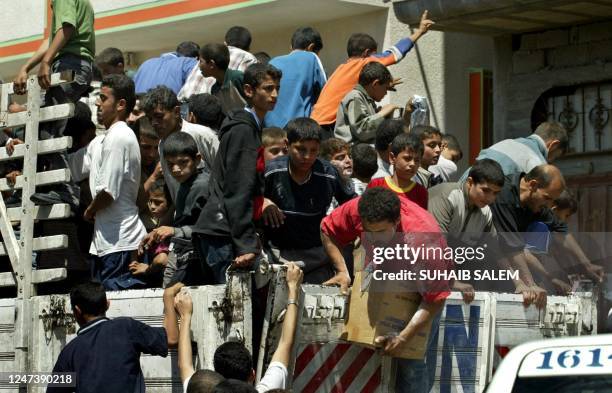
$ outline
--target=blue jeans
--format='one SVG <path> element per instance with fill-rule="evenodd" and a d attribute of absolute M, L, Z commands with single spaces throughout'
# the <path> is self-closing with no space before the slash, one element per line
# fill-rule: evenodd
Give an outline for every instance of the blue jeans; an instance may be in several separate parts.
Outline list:
<path fill-rule="evenodd" d="M 108 290 L 120 290 L 136 288 L 140 288 L 145 286 L 146 283 L 134 277 L 129 271 L 128 267 L 132 259 L 131 258 L 133 251 L 123 251 L 108 254 L 104 256 L 92 256 L 91 265 L 92 279 L 99 282 Z"/>
<path fill-rule="evenodd" d="M 214 279 L 217 284 L 226 284 L 226 272 L 228 268 L 232 263 L 235 257 L 231 238 L 219 236 L 212 236 L 200 234 L 193 234 L 193 244 L 202 265 L 202 270 L 205 271 L 207 266 L 212 272 Z"/>

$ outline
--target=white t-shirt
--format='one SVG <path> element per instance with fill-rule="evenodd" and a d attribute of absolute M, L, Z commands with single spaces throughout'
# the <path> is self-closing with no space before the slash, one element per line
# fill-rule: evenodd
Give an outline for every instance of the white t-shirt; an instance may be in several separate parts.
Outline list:
<path fill-rule="evenodd" d="M 116 252 L 136 250 L 141 240 L 146 234 L 145 228 L 138 216 L 138 208 L 136 204 L 141 172 L 140 165 L 140 148 L 134 132 L 129 128 L 125 122 L 120 121 L 113 124 L 108 130 L 106 135 L 89 149 L 91 154 L 91 165 L 89 183 L 93 198 L 102 191 L 109 193 L 114 199 L 110 206 L 97 212 L 94 225 L 94 234 L 90 250 L 91 254 L 101 256 Z"/>
<path fill-rule="evenodd" d="M 256 387 L 257 393 L 264 393 L 270 390 L 277 389 L 285 389 L 287 385 L 288 375 L 288 371 L 285 365 L 279 362 L 271 362 L 264 375 Z M 183 392 L 186 393 L 192 374 L 183 383 Z"/>
<path fill-rule="evenodd" d="M 219 146 L 219 141 L 215 132 L 210 128 L 200 125 L 187 122 L 183 120 L 182 123 L 181 132 L 185 132 L 191 135 L 195 141 L 199 152 L 202 156 L 202 160 L 198 168 L 205 168 L 210 174 Z M 172 176 L 164 158 L 163 147 L 165 140 L 162 140 L 159 145 L 159 150 L 160 160 L 164 176 L 164 180 L 170 192 L 171 197 L 175 200 L 179 188 L 179 184 Z"/>
<path fill-rule="evenodd" d="M 429 167 L 428 170 L 435 175 L 439 176 L 446 182 L 452 182 L 456 181 L 457 173 L 457 165 L 451 160 L 449 160 L 440 155 L 439 159 L 437 164 Z"/>

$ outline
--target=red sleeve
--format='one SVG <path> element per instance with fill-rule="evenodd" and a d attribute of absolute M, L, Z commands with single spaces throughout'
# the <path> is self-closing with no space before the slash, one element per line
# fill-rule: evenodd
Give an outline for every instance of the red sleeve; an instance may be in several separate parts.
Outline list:
<path fill-rule="evenodd" d="M 448 280 L 440 278 L 435 280 L 425 280 L 419 282 L 419 292 L 422 296 L 423 300 L 428 303 L 432 303 L 446 299 L 451 293 L 452 280 Z M 421 261 L 421 263 L 426 263 L 425 269 L 432 270 L 449 272 L 453 270 L 453 262 L 443 257 L 438 259 L 436 256 Z M 423 233 L 422 243 L 428 244 L 434 247 L 439 247 L 444 250 L 447 246 L 446 240 L 441 232 L 437 231 L 435 232 L 427 233 Z"/>
<path fill-rule="evenodd" d="M 359 198 L 355 198 L 334 209 L 331 214 L 324 218 L 321 223 L 321 231 L 332 239 L 341 246 L 347 245 L 357 239 L 363 231 L 363 229 L 357 208 Z"/>

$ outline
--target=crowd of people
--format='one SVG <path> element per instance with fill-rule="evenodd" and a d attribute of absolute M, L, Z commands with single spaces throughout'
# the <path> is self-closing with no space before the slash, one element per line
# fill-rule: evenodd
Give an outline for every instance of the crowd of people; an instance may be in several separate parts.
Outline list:
<path fill-rule="evenodd" d="M 73 147 L 65 154 L 52 154 L 38 162 L 40 170 L 70 168 L 72 182 L 39 190 L 31 199 L 38 204 L 68 203 L 72 208 L 83 257 L 89 261 L 92 281 L 80 285 L 71 292 L 71 303 L 81 330 L 61 353 L 54 371 L 76 371 L 81 378 L 76 391 L 145 391 L 138 359 L 140 352 L 166 356 L 168 347 L 178 345 L 180 374 L 186 392 L 276 391 L 287 387 L 289 361 L 296 321 L 299 283 L 336 285 L 346 294 L 353 278 L 353 250 L 363 233 L 448 233 L 461 240 L 461 233 L 498 233 L 503 257 L 495 263 L 521 272 L 510 291 L 523 294 L 526 304 L 545 305 L 547 293 L 568 293 L 570 282 L 562 270 L 553 274 L 531 250 L 524 232 L 567 232 L 567 218 L 577 210 L 575 198 L 567 191 L 561 172 L 551 163 L 566 152 L 569 138 L 561 124 L 544 122 L 529 136 L 500 142 L 484 150 L 462 177 L 456 165 L 463 155 L 459 141 L 448 132 L 426 124 L 409 126 L 414 105 L 377 105 L 401 80 L 394 79 L 388 67 L 402 60 L 433 23 L 425 12 L 415 32 L 379 54 L 377 42 L 368 34 L 355 33 L 347 41 L 347 59 L 328 78 L 317 53 L 324 47 L 321 35 L 311 27 L 298 28 L 291 38 L 291 53 L 276 57 L 250 53 L 251 33 L 240 25 L 228 29 L 224 42 L 205 43 L 183 42 L 174 51 L 145 61 L 135 73 L 126 71 L 122 51 L 108 47 L 96 53 L 92 10 L 88 0 L 54 0 L 51 36 L 22 68 L 15 80 L 15 93 L 23 93 L 28 73 L 39 63 L 38 80 L 46 92 L 44 105 L 74 102 L 76 115 L 68 121 L 50 122 L 41 127 L 40 139 L 73 136 Z M 300 261 L 304 266 L 288 265 L 289 296 L 281 340 L 263 380 L 253 389 L 252 358 L 242 343 L 225 343 L 216 350 L 214 370 L 194 370 L 189 332 L 193 304 L 183 285 L 225 284 L 229 270 L 255 268 L 264 262 Z M 164 287 L 164 328 L 152 328 L 127 318 L 107 319 L 105 291 L 148 287 Z M 436 318 L 451 290 L 461 291 L 466 302 L 473 300 L 475 283 L 453 281 L 447 290 L 424 291 L 420 308 L 404 330 L 376 340 L 388 354 L 413 337 L 420 328 Z M 422 362 L 399 363 L 396 391 L 428 391 Z M 590 261 L 574 238 L 568 233 L 559 245 L 579 261 L 577 271 L 599 280 L 604 270 Z M 75 74 L 72 83 L 49 87 L 50 73 L 68 70 Z M 8 153 L 24 140 L 22 131 L 5 129 L 5 143 Z M 17 166 L 4 169 L 8 183 L 14 183 L 21 169 Z M 87 96 L 95 98 L 97 124 L 93 122 Z M 19 203 L 19 192 L 4 194 L 6 202 Z M 28 109 L 15 103 L 13 111 Z"/>

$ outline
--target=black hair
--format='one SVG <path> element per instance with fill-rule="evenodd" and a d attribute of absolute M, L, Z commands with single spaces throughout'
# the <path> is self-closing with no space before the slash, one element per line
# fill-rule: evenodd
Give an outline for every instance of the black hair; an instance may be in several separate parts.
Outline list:
<path fill-rule="evenodd" d="M 172 205 L 172 201 L 169 189 L 163 178 L 162 178 L 155 180 L 155 181 L 151 186 L 148 193 L 150 198 L 151 194 L 159 192 L 163 192 L 165 198 L 168 205 Z"/>
<path fill-rule="evenodd" d="M 421 141 L 422 141 L 435 135 L 438 135 L 442 137 L 442 133 L 441 132 L 438 128 L 428 125 L 417 125 L 411 129 L 410 134 L 417 136 Z"/>
<path fill-rule="evenodd" d="M 225 342 L 216 349 L 213 359 L 214 369 L 226 378 L 231 378 L 243 381 L 247 381 L 251 375 L 253 368 L 253 361 L 251 355 L 245 346 L 241 342 Z"/>
<path fill-rule="evenodd" d="M 186 41 L 181 43 L 177 46 L 176 51 L 180 56 L 185 57 L 198 58 L 199 53 L 200 49 L 199 45 L 197 43 L 190 41 Z"/>
<path fill-rule="evenodd" d="M 371 188 L 368 188 L 362 195 L 358 203 L 358 210 L 361 220 L 370 223 L 376 223 L 385 221 L 392 222 L 396 222 L 400 217 L 400 201 L 396 193 L 386 188 L 380 187 L 375 187 Z"/>
<path fill-rule="evenodd" d="M 395 137 L 391 143 L 390 147 L 390 151 L 396 156 L 402 152 L 408 149 L 412 150 L 419 158 L 422 158 L 424 151 L 424 146 L 420 138 L 412 134 L 401 133 Z"/>
<path fill-rule="evenodd" d="M 92 113 L 90 107 L 86 104 L 78 100 L 74 105 L 74 115 L 67 120 L 64 132 L 64 136 L 70 136 L 74 138 L 83 135 L 86 131 L 91 129 L 95 129 L 96 127 L 92 120 Z"/>
<path fill-rule="evenodd" d="M 384 119 L 382 123 L 377 127 L 375 138 L 375 149 L 381 152 L 386 151 L 393 140 L 396 136 L 400 134 L 405 132 L 405 125 L 404 121 L 397 119 Z"/>
<path fill-rule="evenodd" d="M 363 143 L 354 145 L 351 149 L 351 156 L 353 160 L 353 176 L 358 178 L 369 179 L 377 172 L 378 168 L 377 158 L 378 158 L 376 151 L 369 144 Z"/>
<path fill-rule="evenodd" d="M 534 133 L 542 138 L 546 142 L 556 140 L 560 142 L 559 144 L 561 151 L 565 152 L 567 149 L 569 144 L 569 140 L 567 131 L 561 123 L 555 122 L 542 122 L 536 129 Z"/>
<path fill-rule="evenodd" d="M 188 384 L 187 388 L 186 393 L 212 393 L 215 387 L 220 383 L 224 381 L 224 377 L 217 372 L 210 370 L 197 370 L 191 377 Z"/>
<path fill-rule="evenodd" d="M 285 126 L 288 142 L 290 144 L 306 140 L 312 140 L 320 142 L 321 138 L 321 128 L 315 120 L 307 117 L 301 117 L 292 120 Z"/>
<path fill-rule="evenodd" d="M 131 78 L 130 78 L 125 75 L 113 74 L 104 77 L 100 86 L 105 86 L 112 89 L 114 97 L 116 101 L 123 99 L 126 101 L 126 112 L 125 110 L 126 119 L 134 107 L 136 102 L 135 87 L 134 83 Z"/>
<path fill-rule="evenodd" d="M 137 120 L 134 128 L 137 128 L 138 132 L 138 137 L 139 139 L 143 137 L 159 141 L 160 137 L 151 124 L 150 120 L 145 115 Z"/>
<path fill-rule="evenodd" d="M 504 187 L 505 177 L 501 165 L 497 162 L 491 159 L 482 159 L 476 161 L 469 171 L 468 176 L 469 178 L 470 176 L 475 184 L 491 183 L 500 187 Z"/>
<path fill-rule="evenodd" d="M 148 114 L 153 111 L 159 106 L 166 111 L 174 111 L 179 104 L 176 94 L 171 89 L 164 85 L 160 85 L 158 86 L 147 91 L 147 92 L 142 99 L 141 106 L 144 112 Z"/>
<path fill-rule="evenodd" d="M 343 150 L 347 150 L 348 153 L 350 153 L 350 147 L 349 143 L 341 139 L 332 137 L 332 138 L 327 139 L 322 142 L 320 148 L 319 156 L 328 161 L 333 157 L 333 155 Z"/>
<path fill-rule="evenodd" d="M 454 135 L 450 134 L 446 134 L 442 135 L 442 140 L 446 145 L 447 149 L 456 151 L 459 155 L 459 160 L 463 157 L 463 153 L 460 144 L 458 140 Z"/>
<path fill-rule="evenodd" d="M 359 75 L 359 84 L 364 87 L 370 85 L 377 79 L 381 84 L 391 82 L 392 78 L 391 74 L 385 65 L 376 61 L 372 61 L 374 62 L 370 62 L 363 67 Z"/>
<path fill-rule="evenodd" d="M 117 48 L 113 47 L 109 47 L 101 51 L 95 58 L 95 64 L 103 64 L 113 66 L 117 66 L 120 64 L 125 64 L 124 57 L 122 51 Z"/>
<path fill-rule="evenodd" d="M 539 184 L 539 188 L 545 188 L 549 186 L 555 177 L 553 172 L 548 165 L 544 164 L 535 167 L 526 174 L 524 178 L 527 181 L 536 180 Z M 564 183 L 563 180 L 562 178 L 562 183 Z"/>
<path fill-rule="evenodd" d="M 233 26 L 226 31 L 225 38 L 225 42 L 227 45 L 236 47 L 246 51 L 249 51 L 252 39 L 250 31 L 246 28 L 241 26 Z"/>
<path fill-rule="evenodd" d="M 258 87 L 265 80 L 267 76 L 271 77 L 274 81 L 280 81 L 282 75 L 282 71 L 270 64 L 262 64 L 256 63 L 248 66 L 244 72 L 243 83 L 245 85 L 250 85 L 254 89 Z"/>
<path fill-rule="evenodd" d="M 347 53 L 349 57 L 360 57 L 365 50 L 369 50 L 376 51 L 378 45 L 374 38 L 367 34 L 363 33 L 355 33 L 350 36 L 347 45 Z"/>
<path fill-rule="evenodd" d="M 224 118 L 221 102 L 219 98 L 213 95 L 206 93 L 194 94 L 189 99 L 189 112 L 193 112 L 197 124 L 206 126 L 214 130 L 218 130 Z"/>
<path fill-rule="evenodd" d="M 574 197 L 572 193 L 567 190 L 564 190 L 559 197 L 554 201 L 553 206 L 557 208 L 557 210 L 564 210 L 569 209 L 571 214 L 575 214 L 578 209 L 578 200 Z"/>
<path fill-rule="evenodd" d="M 291 43 L 292 49 L 296 49 L 305 50 L 310 44 L 314 44 L 313 51 L 317 53 L 323 48 L 323 44 L 321 36 L 319 32 L 311 27 L 300 27 L 294 32 L 292 36 Z"/>
<path fill-rule="evenodd" d="M 105 289 L 101 283 L 90 281 L 89 282 L 85 282 L 78 285 L 73 288 L 70 293 L 70 300 L 73 311 L 77 305 L 82 313 L 92 316 L 101 316 L 105 314 L 108 305 Z"/>
<path fill-rule="evenodd" d="M 259 52 L 253 54 L 257 61 L 257 63 L 264 64 L 268 64 L 271 59 L 271 57 L 268 53 L 263 51 L 259 51 Z"/>
<path fill-rule="evenodd" d="M 214 61 L 216 66 L 221 70 L 226 71 L 228 68 L 230 60 L 230 55 L 228 47 L 226 45 L 217 43 L 209 43 L 200 48 L 200 57 L 206 61 Z"/>
<path fill-rule="evenodd" d="M 189 134 L 185 132 L 174 132 L 166 138 L 163 144 L 163 154 L 165 158 L 171 157 L 175 157 L 179 155 L 186 155 L 195 160 L 197 158 L 198 148 L 195 139 Z"/>
<path fill-rule="evenodd" d="M 227 379 L 219 383 L 214 389 L 212 393 L 257 393 L 257 390 L 250 384 L 246 382 L 240 380 L 234 379 Z"/>

